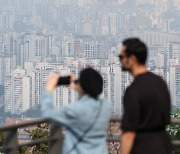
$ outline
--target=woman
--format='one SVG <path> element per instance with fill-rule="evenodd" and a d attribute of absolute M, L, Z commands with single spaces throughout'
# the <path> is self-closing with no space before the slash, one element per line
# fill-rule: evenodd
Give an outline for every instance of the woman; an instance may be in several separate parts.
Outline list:
<path fill-rule="evenodd" d="M 46 91 L 43 96 L 41 108 L 43 117 L 57 122 L 61 125 L 65 126 L 66 129 L 63 150 L 63 154 L 108 154 L 106 143 L 106 131 L 109 121 L 111 113 L 111 105 L 107 100 L 98 98 L 102 92 L 103 88 L 103 80 L 101 76 L 98 72 L 91 68 L 86 68 L 80 72 L 80 77 L 78 80 L 73 76 L 71 74 L 70 80 L 72 84 L 68 87 L 75 90 L 80 94 L 80 98 L 76 102 L 72 103 L 68 106 L 57 109 L 53 107 L 53 100 L 52 93 L 57 87 L 58 82 L 60 77 L 57 75 L 50 77 L 50 78 L 47 84 Z"/>

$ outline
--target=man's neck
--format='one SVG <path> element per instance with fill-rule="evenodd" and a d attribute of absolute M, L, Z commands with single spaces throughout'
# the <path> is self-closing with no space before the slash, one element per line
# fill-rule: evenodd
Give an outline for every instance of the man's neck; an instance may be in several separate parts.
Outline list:
<path fill-rule="evenodd" d="M 146 66 L 144 65 L 137 65 L 139 66 L 135 66 L 132 70 L 131 74 L 135 77 L 141 74 L 143 74 L 147 72 L 148 72 L 148 70 Z"/>

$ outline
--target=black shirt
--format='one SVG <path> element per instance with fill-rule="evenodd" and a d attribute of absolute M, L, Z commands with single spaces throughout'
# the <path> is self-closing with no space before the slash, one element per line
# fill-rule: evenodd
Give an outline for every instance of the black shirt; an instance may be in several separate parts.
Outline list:
<path fill-rule="evenodd" d="M 131 85 L 127 89 L 124 98 L 124 114 L 121 128 L 124 132 L 129 131 L 134 131 L 137 133 L 136 137 L 132 151 L 132 154 L 168 154 L 172 151 L 172 147 L 168 136 L 165 131 L 166 127 L 170 122 L 170 95 L 166 84 L 162 78 L 150 72 L 149 72 L 136 76 Z"/>

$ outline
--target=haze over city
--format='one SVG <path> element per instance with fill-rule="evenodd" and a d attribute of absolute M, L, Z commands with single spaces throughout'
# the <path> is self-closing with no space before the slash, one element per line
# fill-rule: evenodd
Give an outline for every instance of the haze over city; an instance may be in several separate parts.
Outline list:
<path fill-rule="evenodd" d="M 99 71 L 102 75 L 104 79 L 104 90 L 102 96 L 109 99 L 112 104 L 112 116 L 119 116 L 123 115 L 122 98 L 125 90 L 134 78 L 128 73 L 122 72 L 118 58 L 122 40 L 129 37 L 138 37 L 148 45 L 149 51 L 149 56 L 147 65 L 149 69 L 156 74 L 160 75 L 168 84 L 172 99 L 172 108 L 180 108 L 180 11 L 180 0 L 0 0 L 0 103 L 2 120 L 8 115 L 19 116 L 39 117 L 38 108 L 41 102 L 41 95 L 44 90 L 48 76 L 53 72 L 59 72 L 62 76 L 73 72 L 77 77 L 81 69 L 91 66 Z M 78 94 L 65 88 L 59 87 L 54 94 L 54 105 L 58 108 L 69 104 L 78 98 Z M 33 111 L 34 115 L 28 115 Z"/>

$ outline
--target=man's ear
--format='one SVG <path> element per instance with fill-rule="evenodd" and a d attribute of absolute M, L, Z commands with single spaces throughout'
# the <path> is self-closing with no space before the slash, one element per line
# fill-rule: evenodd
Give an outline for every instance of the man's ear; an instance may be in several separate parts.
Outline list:
<path fill-rule="evenodd" d="M 135 55 L 131 55 L 131 61 L 134 63 L 138 63 L 138 61 Z"/>

